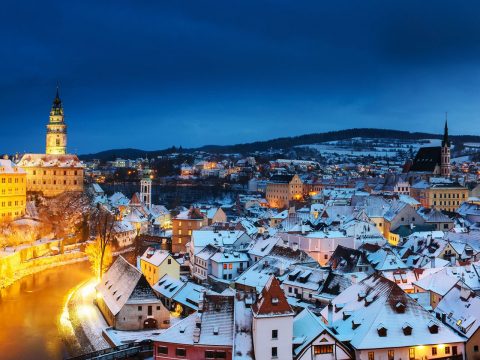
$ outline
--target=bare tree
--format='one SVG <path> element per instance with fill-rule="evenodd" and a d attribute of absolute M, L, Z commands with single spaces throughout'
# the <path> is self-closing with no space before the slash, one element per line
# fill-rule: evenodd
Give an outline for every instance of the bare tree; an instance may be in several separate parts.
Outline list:
<path fill-rule="evenodd" d="M 113 214 L 102 206 L 99 206 L 93 214 L 92 219 L 93 230 L 95 235 L 95 241 L 87 246 L 86 251 L 89 257 L 96 276 L 99 280 L 106 269 L 110 264 L 111 260 L 111 245 L 114 237 L 113 230 L 115 222 L 115 218 Z"/>

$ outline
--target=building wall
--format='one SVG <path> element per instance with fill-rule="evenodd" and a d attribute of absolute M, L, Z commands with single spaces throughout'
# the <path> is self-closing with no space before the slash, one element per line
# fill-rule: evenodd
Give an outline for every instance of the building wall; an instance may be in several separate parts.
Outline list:
<path fill-rule="evenodd" d="M 468 340 L 466 344 L 466 349 L 465 351 L 467 360 L 480 360 L 480 327 Z"/>
<path fill-rule="evenodd" d="M 136 232 L 135 230 L 131 230 L 129 231 L 117 232 L 113 235 L 115 239 L 118 244 L 118 248 L 126 248 L 133 245 L 134 241 L 136 237 Z"/>
<path fill-rule="evenodd" d="M 284 316 L 262 317 L 258 318 L 254 316 L 252 329 L 254 351 L 256 359 L 272 359 L 272 348 L 277 347 L 277 358 L 283 360 L 292 360 L 292 354 L 293 322 L 293 316 Z M 272 330 L 278 330 L 278 335 L 276 339 L 272 338 Z"/>
<path fill-rule="evenodd" d="M 190 345 L 176 344 L 161 342 L 154 342 L 154 359 L 157 360 L 185 359 L 194 360 L 202 360 L 211 359 L 206 357 L 206 351 L 223 352 L 225 353 L 225 360 L 232 360 L 232 347 L 218 346 L 198 345 L 200 344 Z M 186 356 L 176 356 L 176 348 L 186 350 Z M 168 353 L 164 354 L 160 353 L 160 348 L 168 348 Z"/>
<path fill-rule="evenodd" d="M 157 328 L 165 329 L 169 327 L 170 314 L 159 299 L 158 301 L 146 304 L 125 304 L 115 318 L 115 329 L 122 330 L 140 330 L 144 329 L 144 321 L 150 318 L 154 318 L 157 322 Z M 148 310 L 151 306 L 152 315 L 148 315 Z"/>
<path fill-rule="evenodd" d="M 18 171 L 19 168 L 13 167 L 19 172 L 11 173 L 3 173 L 0 166 L 0 222 L 11 220 L 24 215 L 26 207 L 26 174 L 22 171 Z"/>
<path fill-rule="evenodd" d="M 44 167 L 23 167 L 27 174 L 27 192 L 41 192 L 46 197 L 55 196 L 67 191 L 83 191 L 83 181 L 84 175 L 83 168 Z"/>
<path fill-rule="evenodd" d="M 276 208 L 284 208 L 288 206 L 290 201 L 295 200 L 302 200 L 304 193 L 304 187 L 303 183 L 299 177 L 296 174 L 289 183 L 278 183 L 268 182 L 266 190 L 266 199 L 271 207 Z"/>
<path fill-rule="evenodd" d="M 191 239 L 191 235 L 193 230 L 198 230 L 203 226 L 208 224 L 206 219 L 199 220 L 185 219 L 172 219 L 172 252 L 175 253 L 186 252 L 185 246 Z"/>
<path fill-rule="evenodd" d="M 360 350 L 355 351 L 355 356 L 357 360 L 369 360 L 369 352 L 373 352 L 374 360 L 388 360 L 388 350 L 394 350 L 394 360 L 401 359 L 407 360 L 412 359 L 431 359 L 451 357 L 452 355 L 452 347 L 457 345 L 457 353 L 462 355 L 464 360 L 464 354 L 465 352 L 463 343 L 452 343 L 450 344 L 438 344 L 418 346 L 395 348 L 378 349 Z M 432 347 L 436 347 L 437 351 L 437 355 L 432 355 Z M 450 354 L 445 354 L 445 348 L 450 346 Z M 414 349 L 414 357 L 410 358 L 410 349 Z"/>
<path fill-rule="evenodd" d="M 459 208 L 462 203 L 467 200 L 469 195 L 467 188 L 459 187 L 453 187 L 451 188 L 431 188 L 426 190 L 427 207 L 438 209 L 438 210 L 455 211 Z"/>
<path fill-rule="evenodd" d="M 180 275 L 180 264 L 170 255 L 158 266 L 156 266 L 143 259 L 140 260 L 140 264 L 141 270 L 143 274 L 151 286 L 155 284 L 166 274 L 175 279 L 179 279 Z"/>
<path fill-rule="evenodd" d="M 276 208 L 284 208 L 288 206 L 288 188 L 289 184 L 279 183 L 272 183 L 268 182 L 266 190 L 266 199 L 271 207 Z"/>
<path fill-rule="evenodd" d="M 346 360 L 352 358 L 350 354 L 346 351 L 344 349 L 336 340 L 326 333 L 319 336 L 301 353 L 296 357 L 296 360 Z M 323 346 L 328 345 L 332 346 L 332 353 L 315 354 L 315 346 Z"/>

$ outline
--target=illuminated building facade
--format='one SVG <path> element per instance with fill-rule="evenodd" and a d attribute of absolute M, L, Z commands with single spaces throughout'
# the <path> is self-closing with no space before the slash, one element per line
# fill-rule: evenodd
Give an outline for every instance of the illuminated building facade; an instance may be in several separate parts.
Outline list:
<path fill-rule="evenodd" d="M 66 146 L 67 144 L 67 130 L 65 122 L 62 102 L 57 87 L 57 92 L 50 112 L 49 123 L 47 124 L 46 145 L 46 154 L 25 154 L 17 164 L 26 171 L 26 190 L 29 192 L 38 192 L 48 197 L 55 196 L 67 191 L 83 191 L 84 173 L 84 166 L 75 154 L 67 154 Z"/>
<path fill-rule="evenodd" d="M 289 205 L 290 201 L 303 199 L 304 185 L 299 176 L 295 174 L 296 175 L 273 175 L 267 184 L 266 191 L 266 199 L 271 207 L 276 208 L 285 208 Z"/>
<path fill-rule="evenodd" d="M 22 169 L 14 164 L 11 160 L 3 159 L 0 162 L 0 222 L 14 219 L 25 214 L 26 202 L 26 172 Z"/>

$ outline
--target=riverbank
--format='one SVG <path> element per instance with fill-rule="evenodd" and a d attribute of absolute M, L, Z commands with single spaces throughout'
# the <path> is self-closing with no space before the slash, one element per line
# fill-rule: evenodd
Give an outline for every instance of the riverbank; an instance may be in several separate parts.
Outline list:
<path fill-rule="evenodd" d="M 2 276 L 0 279 L 0 290 L 9 286 L 27 276 L 49 269 L 56 267 L 72 264 L 79 262 L 87 261 L 88 259 L 84 253 L 80 252 L 73 252 L 56 255 L 41 257 L 18 263 L 15 270 L 13 270 L 9 273 L 2 271 Z M 2 260 L 7 258 L 5 256 Z"/>

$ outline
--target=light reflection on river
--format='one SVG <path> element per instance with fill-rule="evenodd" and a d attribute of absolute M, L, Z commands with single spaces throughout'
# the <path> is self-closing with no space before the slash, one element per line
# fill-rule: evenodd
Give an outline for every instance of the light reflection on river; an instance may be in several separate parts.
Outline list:
<path fill-rule="evenodd" d="M 19 359 L 52 360 L 61 359 L 68 355 L 62 339 L 62 330 L 59 322 L 65 299 L 70 291 L 82 282 L 91 277 L 88 261 L 51 269 L 26 277 L 7 288 L 0 291 L 0 360 Z"/>

